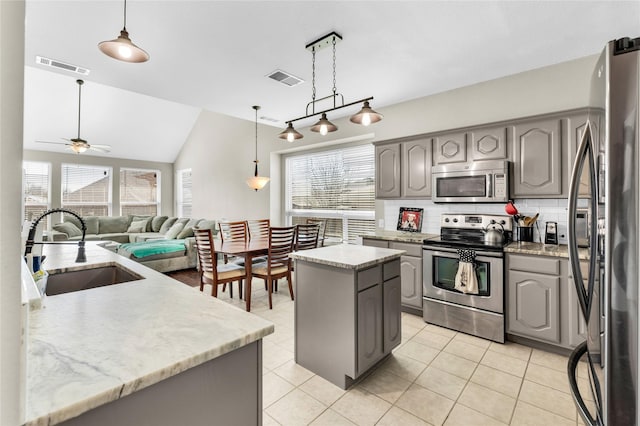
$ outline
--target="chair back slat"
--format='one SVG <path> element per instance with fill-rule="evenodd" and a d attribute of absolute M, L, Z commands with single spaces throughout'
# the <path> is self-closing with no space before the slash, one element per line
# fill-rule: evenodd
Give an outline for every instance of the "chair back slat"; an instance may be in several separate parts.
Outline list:
<path fill-rule="evenodd" d="M 319 222 L 314 224 L 299 224 L 296 226 L 295 251 L 306 250 L 316 248 L 318 245 L 318 240 L 320 228 Z"/>
<path fill-rule="evenodd" d="M 269 237 L 270 219 L 260 219 L 256 220 L 247 220 L 248 227 L 249 239 L 268 239 Z"/>
<path fill-rule="evenodd" d="M 217 272 L 217 265 L 212 233 L 210 229 L 196 229 L 194 231 L 196 249 L 201 272 L 210 272 L 214 274 Z"/>
<path fill-rule="evenodd" d="M 248 241 L 248 227 L 246 221 L 235 221 L 233 222 L 219 222 L 220 235 L 221 241 Z"/>
<path fill-rule="evenodd" d="M 271 227 L 269 231 L 268 267 L 271 268 L 281 266 L 290 266 L 291 260 L 288 256 L 293 250 L 295 234 L 295 226 L 289 227 Z"/>
<path fill-rule="evenodd" d="M 306 223 L 309 224 L 318 224 L 319 226 L 318 241 L 318 245 L 322 247 L 323 246 L 324 246 L 327 224 L 327 219 L 317 218 L 307 218 Z"/>

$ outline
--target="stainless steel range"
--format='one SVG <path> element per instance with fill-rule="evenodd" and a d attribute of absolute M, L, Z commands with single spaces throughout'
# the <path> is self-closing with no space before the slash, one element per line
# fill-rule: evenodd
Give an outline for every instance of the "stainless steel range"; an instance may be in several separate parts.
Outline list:
<path fill-rule="evenodd" d="M 442 214 L 441 221 L 440 237 L 436 239 L 426 239 L 423 243 L 423 318 L 427 322 L 503 343 L 504 339 L 504 246 L 512 240 L 512 224 L 510 216 L 473 214 Z M 470 277 L 471 285 L 467 282 Z"/>

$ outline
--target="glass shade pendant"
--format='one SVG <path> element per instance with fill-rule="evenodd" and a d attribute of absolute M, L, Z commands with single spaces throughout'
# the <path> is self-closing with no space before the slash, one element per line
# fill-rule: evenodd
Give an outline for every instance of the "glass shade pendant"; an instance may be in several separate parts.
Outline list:
<path fill-rule="evenodd" d="M 126 29 L 126 0 L 124 2 L 124 24 L 119 36 L 115 39 L 101 42 L 98 45 L 99 49 L 105 54 L 115 59 L 120 60 L 125 62 L 136 63 L 146 62 L 150 57 L 148 53 L 133 43 L 129 37 L 129 34 Z"/>
<path fill-rule="evenodd" d="M 325 113 L 323 113 L 320 120 L 316 123 L 310 128 L 311 131 L 320 133 L 323 136 L 330 132 L 336 131 L 339 128 L 328 120 Z"/>
<path fill-rule="evenodd" d="M 357 113 L 350 117 L 350 121 L 354 123 L 364 125 L 364 126 L 381 121 L 384 116 L 370 108 L 368 101 L 365 101 L 363 106 L 361 110 Z"/>
<path fill-rule="evenodd" d="M 304 138 L 303 137 L 303 135 L 294 129 L 292 124 L 293 123 L 289 122 L 287 128 L 279 134 L 279 138 L 287 140 L 288 142 L 292 142 L 296 140 Z"/>
<path fill-rule="evenodd" d="M 255 163 L 254 176 L 247 178 L 246 182 L 248 186 L 256 191 L 256 192 L 264 187 L 268 183 L 270 179 L 269 177 L 259 176 L 258 171 L 258 158 L 257 151 L 258 129 L 257 114 L 260 107 L 256 105 L 252 107 L 255 111 L 255 150 L 256 154 L 254 162 Z"/>

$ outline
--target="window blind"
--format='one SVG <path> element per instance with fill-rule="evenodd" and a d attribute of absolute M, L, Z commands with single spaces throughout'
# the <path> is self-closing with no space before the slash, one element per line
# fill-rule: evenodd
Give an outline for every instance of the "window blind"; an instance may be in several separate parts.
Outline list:
<path fill-rule="evenodd" d="M 289 223 L 298 223 L 309 217 L 328 218 L 326 234 L 328 239 L 343 242 L 356 242 L 359 236 L 368 231 L 373 231 L 375 227 L 375 153 L 373 145 L 367 144 L 342 148 L 335 148 L 323 151 L 289 156 L 285 162 L 286 174 L 286 206 L 285 210 Z"/>
<path fill-rule="evenodd" d="M 159 211 L 160 172 L 155 170 L 120 168 L 120 215 L 157 215 Z"/>
<path fill-rule="evenodd" d="M 179 217 L 192 217 L 192 173 L 191 169 L 185 169 L 177 171 L 177 213 Z"/>
<path fill-rule="evenodd" d="M 62 164 L 62 207 L 72 210 L 82 216 L 90 216 L 111 215 L 111 168 L 95 166 L 71 164 Z"/>
<path fill-rule="evenodd" d="M 50 163 L 25 161 L 23 164 L 23 213 L 24 220 L 34 220 L 50 208 L 51 203 L 50 196 Z M 48 217 L 45 217 L 41 223 L 45 230 L 48 226 Z"/>

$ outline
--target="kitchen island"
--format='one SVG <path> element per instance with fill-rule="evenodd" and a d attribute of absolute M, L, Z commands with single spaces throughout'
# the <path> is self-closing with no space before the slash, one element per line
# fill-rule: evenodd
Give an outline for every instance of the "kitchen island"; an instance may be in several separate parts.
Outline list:
<path fill-rule="evenodd" d="M 405 251 L 376 247 L 343 244 L 296 252 L 290 255 L 295 261 L 296 296 L 295 301 L 295 362 L 345 390 L 389 354 L 401 342 L 400 277 L 400 257 Z"/>
<path fill-rule="evenodd" d="M 76 248 L 72 246 L 45 246 L 44 253 L 47 257 L 43 266 L 51 273 L 113 265 L 143 277 L 135 281 L 45 297 L 42 308 L 30 311 L 28 319 L 26 405 L 25 425 L 79 424 L 103 425 L 122 424 L 151 425 L 260 424 L 262 413 L 262 338 L 274 331 L 274 324 L 202 293 L 145 266 L 87 242 L 87 263 L 74 263 Z"/>

